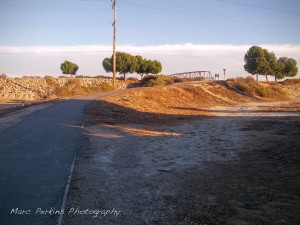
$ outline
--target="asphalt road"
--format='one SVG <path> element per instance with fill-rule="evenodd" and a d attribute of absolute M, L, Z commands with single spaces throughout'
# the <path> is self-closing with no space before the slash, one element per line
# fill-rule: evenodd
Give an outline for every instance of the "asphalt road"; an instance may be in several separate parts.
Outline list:
<path fill-rule="evenodd" d="M 84 108 L 89 103 L 91 98 L 85 99 L 71 99 L 58 102 L 45 109 L 35 112 L 28 116 L 20 122 L 0 133 L 0 225 L 35 225 L 39 224 L 48 225 L 52 225 L 57 224 L 70 171 L 74 158 L 82 133 L 82 125 L 84 117 Z"/>

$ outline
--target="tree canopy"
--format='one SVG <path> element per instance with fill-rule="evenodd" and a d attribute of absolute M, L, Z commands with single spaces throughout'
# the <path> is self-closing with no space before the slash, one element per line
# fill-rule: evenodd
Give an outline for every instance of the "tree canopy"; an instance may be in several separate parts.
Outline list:
<path fill-rule="evenodd" d="M 72 62 L 65 60 L 61 65 L 60 69 L 61 69 L 63 74 L 72 75 L 76 75 L 76 71 L 77 72 L 79 68 L 78 65 Z"/>
<path fill-rule="evenodd" d="M 275 77 L 276 81 L 278 79 L 282 79 L 286 77 L 292 77 L 296 76 L 298 72 L 297 63 L 295 59 L 286 57 L 280 57 L 277 62 L 277 65 Z"/>
<path fill-rule="evenodd" d="M 120 74 L 124 76 L 124 79 L 126 79 L 126 74 L 129 73 L 136 73 L 140 74 L 142 79 L 144 74 L 157 74 L 161 72 L 162 71 L 162 67 L 161 63 L 156 60 L 148 60 L 139 55 L 135 56 L 132 55 L 128 53 L 122 52 L 117 52 L 116 55 L 116 71 Z M 102 62 L 103 68 L 104 68 L 106 72 L 112 72 L 113 68 L 113 56 L 110 58 L 105 58 Z"/>
<path fill-rule="evenodd" d="M 258 46 L 252 46 L 245 55 L 244 60 L 245 62 L 244 69 L 252 75 L 256 75 L 258 81 L 258 75 L 265 75 L 268 82 L 268 75 L 274 76 L 276 81 L 278 79 L 282 79 L 286 77 L 292 77 L 297 75 L 298 71 L 297 64 L 296 60 L 292 58 L 282 57 L 278 59 L 274 53 L 262 48 Z"/>
<path fill-rule="evenodd" d="M 261 75 L 265 75 L 266 77 L 266 81 L 268 81 L 268 75 L 272 75 L 275 76 L 277 68 L 277 59 L 274 53 L 273 52 L 269 52 L 267 49 L 263 49 L 264 51 L 264 55 L 266 60 L 263 68 L 262 69 L 259 74 Z"/>
<path fill-rule="evenodd" d="M 261 47 L 257 46 L 252 46 L 247 52 L 245 55 L 244 59 L 245 63 L 244 68 L 247 72 L 253 75 L 256 75 L 258 81 L 258 77 L 257 75 L 259 74 L 263 71 L 266 66 L 265 52 L 264 51 Z"/>
<path fill-rule="evenodd" d="M 106 72 L 112 72 L 112 67 L 113 61 L 112 63 L 112 58 L 105 58 L 102 63 L 103 67 L 104 68 Z"/>

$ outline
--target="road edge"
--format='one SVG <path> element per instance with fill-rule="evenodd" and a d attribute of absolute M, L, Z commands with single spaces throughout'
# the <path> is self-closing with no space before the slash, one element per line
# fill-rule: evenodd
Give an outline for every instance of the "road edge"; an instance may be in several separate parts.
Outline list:
<path fill-rule="evenodd" d="M 62 203 L 60 212 L 63 212 L 59 214 L 59 216 L 58 220 L 57 225 L 62 225 L 65 213 L 65 209 L 69 192 L 70 187 L 73 173 L 77 157 L 77 151 L 81 150 L 80 149 L 80 145 L 81 139 L 77 145 L 77 149 L 75 153 L 71 167 L 69 173 L 67 184 L 65 188 L 64 196 L 63 197 L 63 201 Z M 84 132 L 85 122 L 84 124 L 85 118 L 81 125 L 82 133 L 81 135 L 84 135 L 83 130 Z M 81 137 L 82 139 L 82 136 Z"/>
<path fill-rule="evenodd" d="M 65 190 L 62 204 L 61 208 L 61 212 L 64 212 L 66 204 L 67 198 L 69 191 L 71 181 L 73 172 L 76 159 L 77 153 L 76 155 L 76 151 L 74 157 L 74 158 L 71 166 L 68 178 L 68 180 Z M 57 225 L 61 225 L 63 220 L 64 213 L 60 213 L 58 220 L 58 221 Z M 79 149 L 79 145 L 78 143 L 78 147 Z"/>

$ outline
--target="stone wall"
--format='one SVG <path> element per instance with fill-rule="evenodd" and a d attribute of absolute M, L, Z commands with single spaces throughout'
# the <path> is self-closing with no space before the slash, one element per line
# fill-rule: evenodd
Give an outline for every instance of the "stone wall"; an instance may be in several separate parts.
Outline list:
<path fill-rule="evenodd" d="M 80 84 L 85 87 L 95 88 L 100 85 L 104 83 L 111 84 L 113 79 L 107 78 L 67 78 L 43 77 L 44 78 L 37 77 L 33 77 L 11 78 L 3 76 L 0 76 L 0 101 L 14 100 L 37 101 L 42 101 L 54 91 L 55 87 L 59 86 L 63 86 L 67 84 L 71 79 L 76 79 L 80 80 Z M 127 86 L 127 82 L 117 80 L 117 89 L 125 89 Z"/>

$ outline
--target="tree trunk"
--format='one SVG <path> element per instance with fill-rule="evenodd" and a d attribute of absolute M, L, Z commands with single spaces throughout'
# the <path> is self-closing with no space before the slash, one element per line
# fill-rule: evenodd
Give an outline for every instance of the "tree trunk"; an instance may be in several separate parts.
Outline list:
<path fill-rule="evenodd" d="M 144 74 L 141 74 L 141 80 L 143 80 L 143 78 Z"/>
<path fill-rule="evenodd" d="M 258 74 L 256 74 L 256 81 L 258 81 Z"/>
<path fill-rule="evenodd" d="M 124 81 L 126 81 L 126 74 L 124 72 L 123 77 L 124 75 Z"/>
<path fill-rule="evenodd" d="M 275 83 L 277 83 L 277 76 L 275 74 Z"/>
<path fill-rule="evenodd" d="M 268 81 L 268 76 L 269 75 L 265 74 L 266 80 L 267 83 Z"/>

